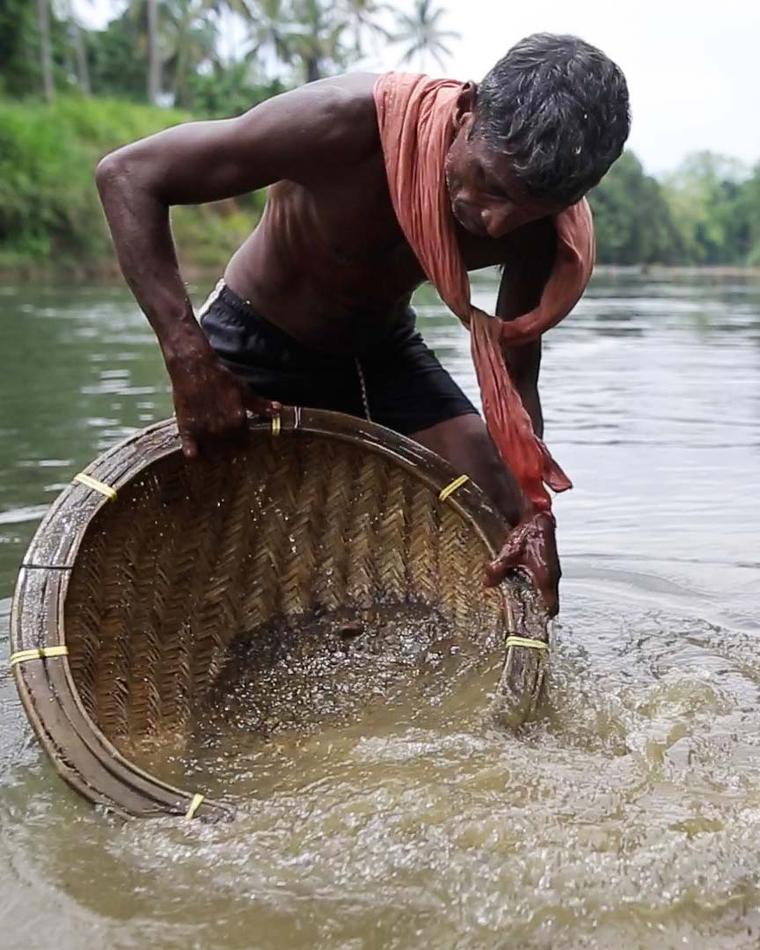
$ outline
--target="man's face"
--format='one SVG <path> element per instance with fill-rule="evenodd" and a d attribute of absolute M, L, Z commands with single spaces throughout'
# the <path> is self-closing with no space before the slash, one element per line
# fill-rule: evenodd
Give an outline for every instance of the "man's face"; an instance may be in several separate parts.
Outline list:
<path fill-rule="evenodd" d="M 508 157 L 492 149 L 474 129 L 474 115 L 470 112 L 463 116 L 458 131 L 447 155 L 445 171 L 452 212 L 457 221 L 469 232 L 480 237 L 499 238 L 521 226 L 543 217 L 559 213 L 560 207 L 530 196 L 513 174 Z"/>

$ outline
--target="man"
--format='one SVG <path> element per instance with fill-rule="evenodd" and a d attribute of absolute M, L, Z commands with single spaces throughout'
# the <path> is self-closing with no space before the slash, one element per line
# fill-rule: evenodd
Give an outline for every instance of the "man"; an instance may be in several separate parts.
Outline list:
<path fill-rule="evenodd" d="M 499 456 L 481 418 L 415 331 L 409 298 L 426 277 L 401 228 L 391 200 L 373 92 L 377 76 L 354 74 L 313 83 L 266 101 L 238 118 L 181 125 L 111 153 L 98 165 L 96 178 L 122 271 L 156 333 L 172 383 L 179 432 L 187 458 L 246 437 L 246 410 L 272 415 L 282 402 L 366 414 L 442 455 L 487 492 L 515 529 L 489 574 L 489 583 L 498 583 L 509 569 L 522 566 L 533 575 L 551 613 L 556 613 L 559 576 L 553 517 L 532 512 L 514 476 Z M 519 42 L 478 85 L 462 84 L 451 118 L 451 140 L 446 159 L 447 214 L 453 215 L 458 251 L 467 270 L 504 265 L 496 316 L 510 321 L 536 306 L 554 264 L 554 219 L 596 184 L 621 152 L 629 130 L 628 94 L 622 72 L 600 52 L 577 38 L 539 34 Z M 270 185 L 267 207 L 259 225 L 232 258 L 199 328 L 178 267 L 168 219 L 171 205 L 208 202 L 246 193 Z M 543 427 L 537 384 L 541 351 L 540 340 L 503 350 L 510 374 L 539 437 Z"/>

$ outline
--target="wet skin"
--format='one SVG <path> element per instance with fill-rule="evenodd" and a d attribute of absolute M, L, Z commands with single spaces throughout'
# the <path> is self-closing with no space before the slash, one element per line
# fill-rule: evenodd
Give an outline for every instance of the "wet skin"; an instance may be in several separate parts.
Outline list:
<path fill-rule="evenodd" d="M 372 92 L 374 75 L 354 74 L 310 84 L 270 100 L 235 119 L 184 124 L 127 146 L 106 157 L 97 168 L 97 183 L 124 276 L 157 335 L 171 380 L 182 449 L 188 458 L 246 438 L 246 410 L 272 415 L 279 405 L 258 397 L 220 363 L 197 324 L 178 266 L 169 225 L 169 207 L 218 200 L 270 186 L 266 210 L 258 226 L 231 259 L 223 275 L 230 287 L 278 327 L 309 346 L 337 353 L 359 352 L 386 334 L 403 313 L 424 276 L 396 221 L 389 196 Z M 456 134 L 446 161 L 446 175 L 459 244 L 468 270 L 505 264 L 496 312 L 501 319 L 511 319 L 535 307 L 554 258 L 554 232 L 550 217 L 560 211 L 526 194 L 512 174 L 508 159 L 483 143 L 474 124 L 475 86 L 468 83 L 459 98 L 455 122 Z M 488 572 L 487 583 L 498 583 L 509 570 L 519 566 L 533 575 L 552 613 L 556 613 L 559 573 L 553 518 L 534 517 L 511 472 L 504 467 L 481 419 L 469 413 L 413 434 L 412 438 L 448 459 L 457 470 L 467 474 L 489 494 L 511 525 L 519 525 Z M 537 386 L 541 342 L 507 350 L 504 354 L 539 436 L 544 431 Z"/>

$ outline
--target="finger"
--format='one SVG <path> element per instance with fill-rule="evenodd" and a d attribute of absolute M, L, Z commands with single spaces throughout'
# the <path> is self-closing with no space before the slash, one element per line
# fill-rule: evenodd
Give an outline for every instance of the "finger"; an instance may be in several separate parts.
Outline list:
<path fill-rule="evenodd" d="M 559 600 L 558 591 L 555 586 L 545 584 L 543 585 L 536 584 L 534 580 L 534 585 L 549 616 L 553 617 L 557 615 L 559 611 Z"/>
<path fill-rule="evenodd" d="M 515 564 L 502 565 L 497 561 L 486 566 L 486 577 L 484 583 L 484 588 L 490 588 L 498 586 L 512 573 L 522 573 L 534 587 L 539 590 L 534 571 L 522 561 Z"/>
<path fill-rule="evenodd" d="M 265 399 L 257 395 L 246 388 L 243 394 L 243 401 L 245 408 L 257 415 L 268 417 L 272 417 L 278 415 L 281 411 L 282 407 L 279 402 Z"/>
<path fill-rule="evenodd" d="M 485 575 L 483 585 L 487 589 L 496 587 L 504 580 L 509 569 L 501 570 L 493 562 L 485 567 Z"/>
<path fill-rule="evenodd" d="M 494 586 L 502 581 L 509 570 L 520 566 L 524 554 L 525 544 L 529 528 L 528 524 L 523 524 L 511 532 L 498 555 L 487 567 L 487 577 L 491 578 L 487 586 Z"/>
<path fill-rule="evenodd" d="M 183 456 L 190 461 L 199 457 L 199 447 L 197 441 L 188 433 L 184 432 L 180 432 L 180 436 Z"/>
<path fill-rule="evenodd" d="M 561 572 L 558 566 L 556 573 L 551 577 L 551 581 L 545 593 L 545 600 L 548 612 L 550 617 L 555 617 L 559 612 L 560 602 L 559 591 Z"/>

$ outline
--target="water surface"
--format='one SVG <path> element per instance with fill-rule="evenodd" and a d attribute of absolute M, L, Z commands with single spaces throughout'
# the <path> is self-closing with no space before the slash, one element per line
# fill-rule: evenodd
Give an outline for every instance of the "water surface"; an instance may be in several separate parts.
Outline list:
<path fill-rule="evenodd" d="M 3 947 L 420 947 L 756 947 L 760 942 L 760 508 L 760 286 L 751 280 L 621 275 L 597 279 L 576 312 L 546 340 L 542 384 L 548 442 L 576 485 L 556 502 L 565 575 L 548 708 L 521 737 L 506 735 L 484 717 L 485 687 L 475 683 L 422 715 L 377 715 L 368 726 L 332 728 L 279 745 L 245 778 L 257 792 L 249 816 L 224 828 L 168 821 L 121 824 L 100 817 L 60 782 L 33 740 L 8 673 L 0 674 L 0 874 Z M 159 356 L 144 321 L 123 289 L 0 287 L 0 623 L 2 656 L 8 658 L 7 625 L 16 567 L 47 503 L 92 457 L 138 427 L 167 416 L 171 404 Z M 429 295 L 419 299 L 423 333 L 468 392 L 477 396 L 466 335 Z M 491 305 L 495 285 L 486 280 L 478 288 L 479 303 Z"/>

